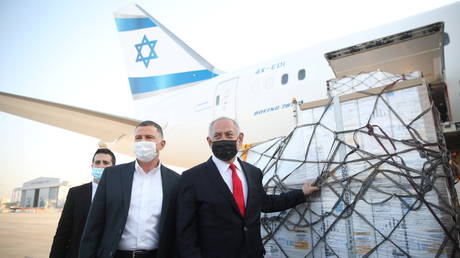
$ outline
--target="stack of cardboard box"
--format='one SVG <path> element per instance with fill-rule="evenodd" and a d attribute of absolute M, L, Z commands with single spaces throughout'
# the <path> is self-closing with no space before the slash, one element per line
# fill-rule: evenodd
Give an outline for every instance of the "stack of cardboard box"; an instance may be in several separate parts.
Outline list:
<path fill-rule="evenodd" d="M 460 255 L 458 229 L 454 222 L 458 220 L 458 201 L 453 184 L 453 179 L 436 112 L 432 107 L 427 86 L 419 73 L 413 73 L 409 76 L 400 76 L 376 71 L 370 73 L 329 82 L 329 92 L 332 99 L 302 104 L 300 108 L 299 125 L 288 135 L 265 142 L 251 148 L 246 157 L 247 161 L 261 168 L 265 174 L 264 181 L 268 193 L 276 193 L 299 187 L 305 180 L 318 177 L 322 190 L 307 203 L 285 212 L 263 215 L 261 232 L 265 238 L 266 257 L 360 257 L 364 256 L 383 257 L 407 256 L 414 257 L 450 257 Z"/>

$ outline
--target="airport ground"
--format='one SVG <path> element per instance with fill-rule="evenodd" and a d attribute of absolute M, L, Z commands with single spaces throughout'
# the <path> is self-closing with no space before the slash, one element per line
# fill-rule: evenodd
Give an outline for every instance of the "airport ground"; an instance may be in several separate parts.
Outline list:
<path fill-rule="evenodd" d="M 40 258 L 49 257 L 49 253 L 52 241 L 61 212 L 55 211 L 44 211 L 46 212 L 26 213 L 0 213 L 0 258 Z"/>

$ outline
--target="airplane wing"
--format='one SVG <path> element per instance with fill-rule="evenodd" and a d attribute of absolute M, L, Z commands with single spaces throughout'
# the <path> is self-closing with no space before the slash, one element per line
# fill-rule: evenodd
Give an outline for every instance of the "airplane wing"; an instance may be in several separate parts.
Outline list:
<path fill-rule="evenodd" d="M 0 111 L 8 113 L 29 119 L 90 136 L 100 139 L 108 144 L 110 149 L 117 152 L 131 156 L 135 156 L 132 151 L 133 134 L 135 126 L 140 123 L 140 121 L 97 112 L 76 107 L 46 101 L 2 92 L 0 92 Z"/>

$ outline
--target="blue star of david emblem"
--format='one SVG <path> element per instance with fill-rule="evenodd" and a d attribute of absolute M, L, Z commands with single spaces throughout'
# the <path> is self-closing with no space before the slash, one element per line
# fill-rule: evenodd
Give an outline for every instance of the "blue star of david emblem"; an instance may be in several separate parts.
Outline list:
<path fill-rule="evenodd" d="M 137 44 L 135 44 L 135 48 L 137 49 L 138 54 L 136 60 L 136 62 L 138 62 L 142 61 L 144 64 L 146 68 L 148 68 L 149 62 L 152 59 L 158 58 L 154 50 L 154 48 L 157 42 L 157 40 L 155 40 L 149 41 L 145 34 L 144 36 L 141 43 Z M 146 57 L 145 58 L 142 54 L 142 48 L 145 46 L 150 48 L 150 52 L 148 56 Z"/>

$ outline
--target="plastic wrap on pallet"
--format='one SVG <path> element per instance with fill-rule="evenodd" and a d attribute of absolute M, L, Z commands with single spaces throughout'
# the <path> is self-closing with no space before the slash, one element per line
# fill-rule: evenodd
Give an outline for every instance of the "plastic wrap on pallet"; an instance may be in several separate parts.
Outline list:
<path fill-rule="evenodd" d="M 395 81 L 400 80 L 408 80 L 421 77 L 421 73 L 417 71 L 408 74 L 400 75 L 388 73 L 379 70 L 367 73 L 361 73 L 357 75 L 342 78 L 334 79 L 328 81 L 328 95 L 332 97 L 339 95 L 347 94 L 359 91 L 362 91 L 387 85 Z"/>
<path fill-rule="evenodd" d="M 458 202 L 452 183 L 453 177 L 436 123 L 436 118 L 432 110 L 426 84 L 344 102 L 337 105 L 329 105 L 305 110 L 300 113 L 301 124 L 288 135 L 267 141 L 250 149 L 246 160 L 264 171 L 263 182 L 268 193 L 275 193 L 301 187 L 302 183 L 311 178 L 321 177 L 321 190 L 308 202 L 293 209 L 278 213 L 263 214 L 261 223 L 267 257 L 460 257 L 457 220 Z M 337 119 L 337 114 L 341 114 L 341 119 Z"/>

